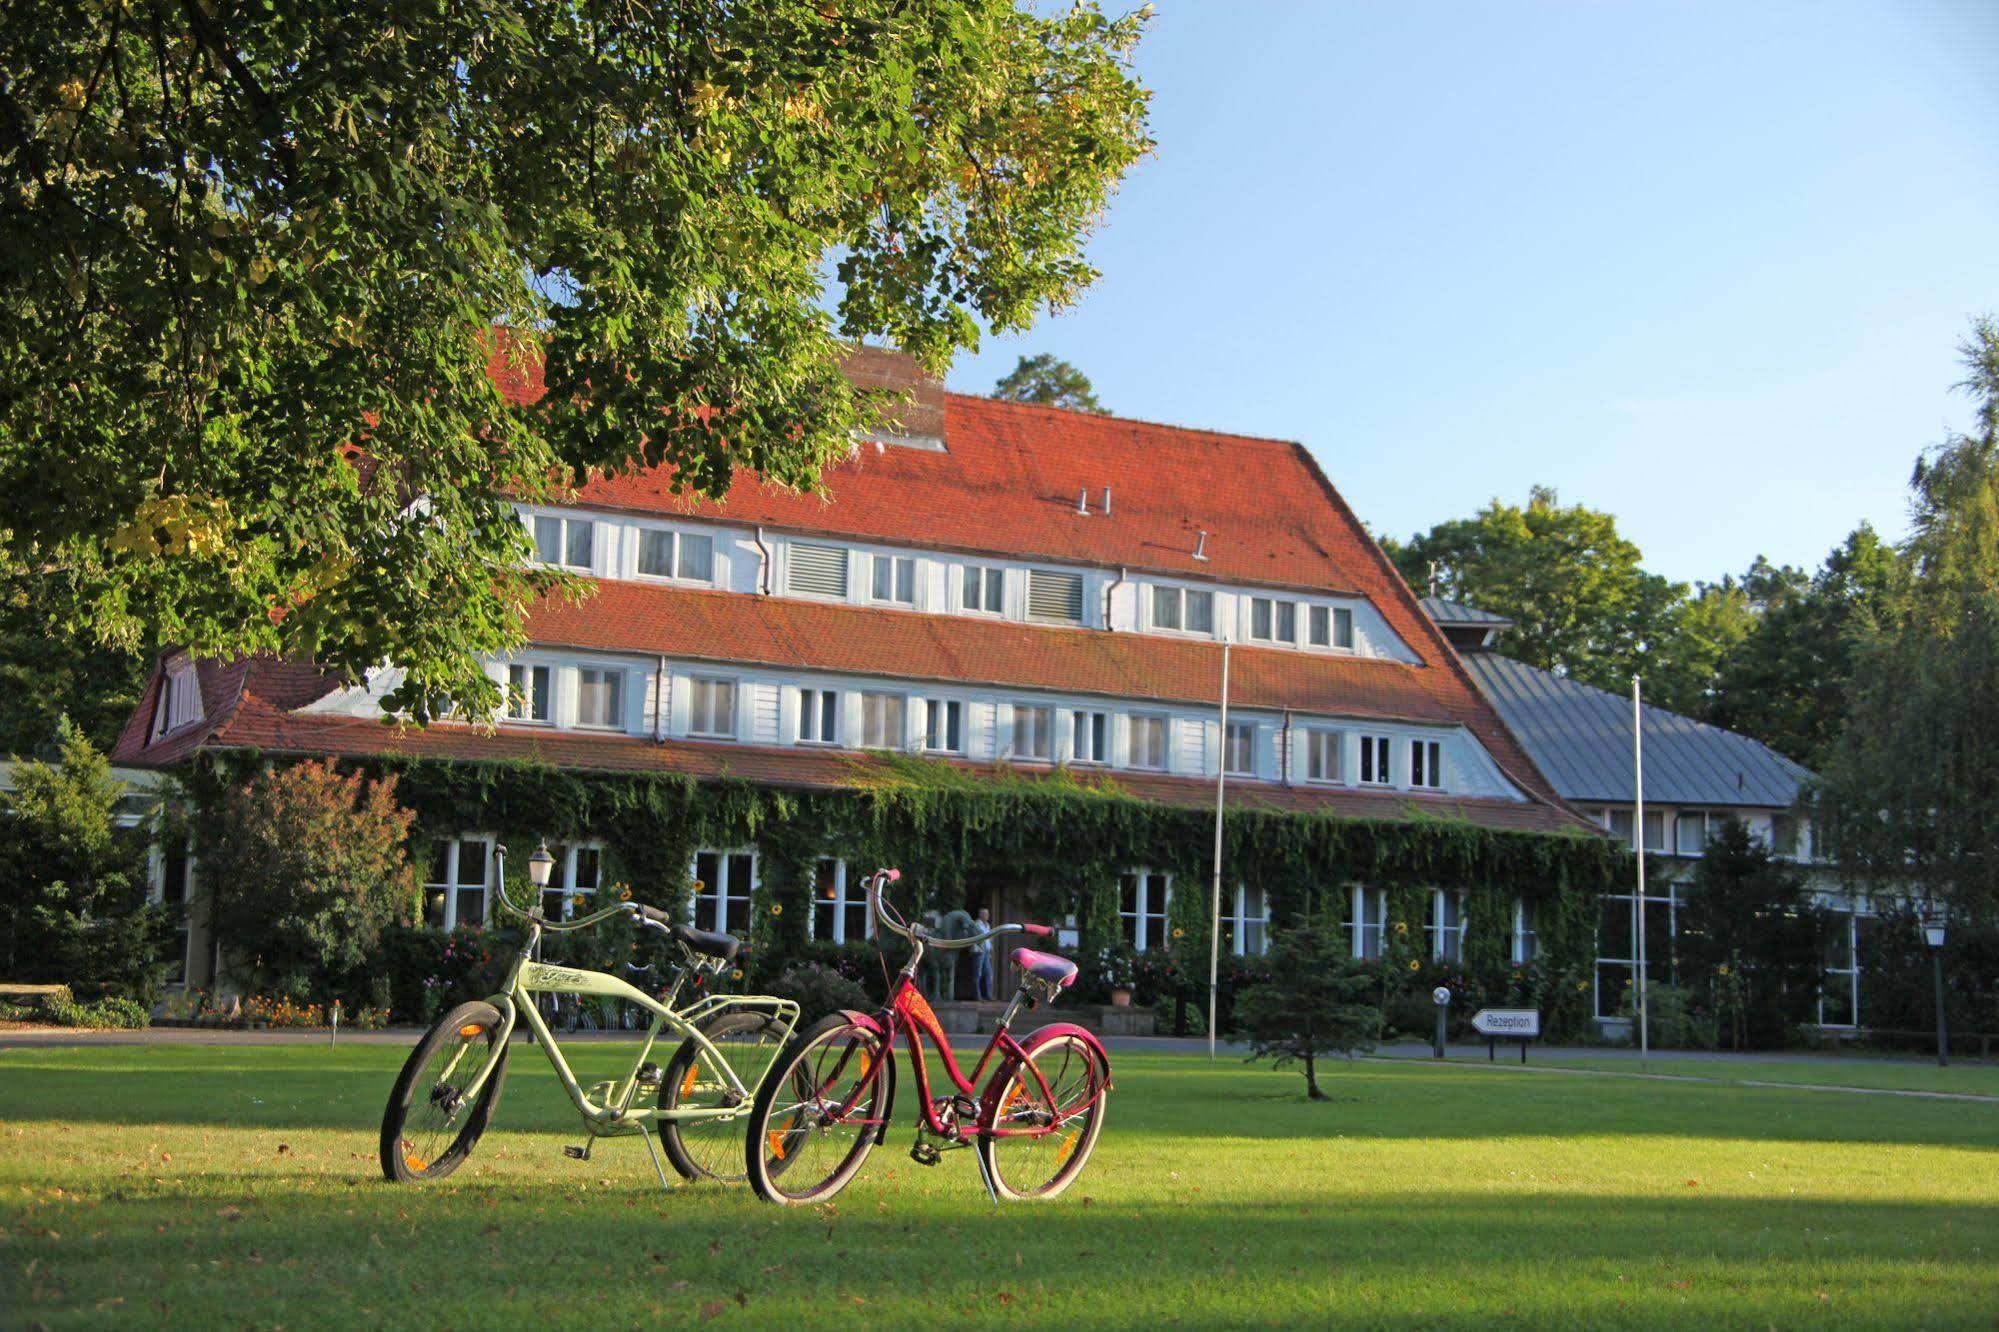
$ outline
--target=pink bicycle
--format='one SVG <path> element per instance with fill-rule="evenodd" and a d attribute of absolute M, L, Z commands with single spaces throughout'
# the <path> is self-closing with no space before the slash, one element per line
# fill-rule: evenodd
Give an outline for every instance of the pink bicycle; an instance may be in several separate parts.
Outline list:
<path fill-rule="evenodd" d="M 1021 1042 L 1010 1027 L 1024 1003 L 1051 1002 L 1076 979 L 1075 962 L 1022 947 L 1013 953 L 1021 983 L 969 1077 L 962 1073 L 937 1018 L 913 979 L 926 948 L 966 949 L 994 937 L 1017 934 L 1047 937 L 1047 926 L 1003 924 L 967 939 L 941 940 L 900 918 L 881 893 L 901 873 L 881 869 L 865 881 L 871 910 L 881 927 L 909 940 L 913 948 L 881 1011 L 871 1015 L 849 1010 L 828 1016 L 793 1039 L 759 1089 L 749 1120 L 746 1149 L 749 1180 L 760 1198 L 787 1206 L 828 1201 L 850 1182 L 891 1124 L 897 1077 L 896 1036 L 904 1036 L 916 1077 L 921 1110 L 912 1159 L 933 1166 L 944 1151 L 972 1147 L 993 1200 L 1053 1199 L 1079 1176 L 1097 1141 L 1111 1084 L 1108 1055 L 1094 1035 L 1073 1024 L 1044 1025 Z M 932 1090 L 921 1037 L 929 1039 L 955 1091 L 940 1098 Z"/>

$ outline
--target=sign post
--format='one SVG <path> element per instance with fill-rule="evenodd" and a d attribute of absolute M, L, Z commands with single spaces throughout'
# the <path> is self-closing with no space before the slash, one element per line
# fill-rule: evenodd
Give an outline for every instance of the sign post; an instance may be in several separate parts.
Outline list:
<path fill-rule="evenodd" d="M 1448 987 L 1439 985 L 1433 991 L 1433 1001 L 1436 1007 L 1436 1031 L 1434 1043 L 1434 1058 L 1441 1060 L 1445 1058 L 1446 1029 L 1446 1020 L 1448 1007 L 1451 1000 L 1451 992 Z"/>
<path fill-rule="evenodd" d="M 1496 1060 L 1496 1043 L 1503 1039 L 1519 1042 L 1522 1064 L 1526 1063 L 1527 1043 L 1540 1035 L 1540 1017 L 1537 1009 L 1482 1008 L 1470 1019 L 1474 1030 L 1487 1038 L 1489 1062 Z"/>

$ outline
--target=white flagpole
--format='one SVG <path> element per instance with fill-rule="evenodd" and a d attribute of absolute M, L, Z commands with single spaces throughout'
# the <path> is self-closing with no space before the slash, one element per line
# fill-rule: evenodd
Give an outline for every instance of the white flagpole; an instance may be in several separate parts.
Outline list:
<path fill-rule="evenodd" d="M 1219 926 L 1221 910 L 1221 880 L 1223 845 L 1223 824 L 1228 714 L 1230 643 L 1224 640 L 1218 742 L 1211 905 L 1209 997 L 1207 1026 L 1210 1059 L 1216 1058 L 1216 1040 L 1219 945 Z"/>
<path fill-rule="evenodd" d="M 1642 759 L 1642 711 L 1639 676 L 1632 677 L 1632 697 L 1634 732 L 1634 837 L 1636 845 L 1636 910 L 1637 1006 L 1642 1070 L 1649 1066 L 1649 1039 L 1647 977 L 1646 883 L 1645 874 L 1643 772 Z"/>

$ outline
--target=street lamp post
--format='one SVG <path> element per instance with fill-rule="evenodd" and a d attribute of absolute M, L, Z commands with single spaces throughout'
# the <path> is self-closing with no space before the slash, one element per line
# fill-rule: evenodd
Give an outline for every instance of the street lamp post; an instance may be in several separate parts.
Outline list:
<path fill-rule="evenodd" d="M 1941 910 L 1933 910 L 1925 916 L 1922 927 L 1924 938 L 1932 956 L 1935 994 L 1935 1009 L 1937 1029 L 1937 1054 L 1939 1066 L 1948 1066 L 1948 1044 L 1944 985 L 1941 964 L 1941 956 L 1946 938 L 1946 916 Z"/>

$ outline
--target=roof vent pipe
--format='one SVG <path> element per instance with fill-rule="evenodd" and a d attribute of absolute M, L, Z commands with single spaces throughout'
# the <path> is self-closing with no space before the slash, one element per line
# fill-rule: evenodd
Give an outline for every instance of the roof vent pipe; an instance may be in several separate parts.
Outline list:
<path fill-rule="evenodd" d="M 1112 489 L 1106 485 L 1103 490 L 1101 513 L 1105 516 L 1109 516 L 1112 511 Z"/>
<path fill-rule="evenodd" d="M 1077 513 L 1082 516 L 1087 516 L 1089 512 L 1087 504 L 1087 488 L 1079 489 L 1079 500 Z"/>
<path fill-rule="evenodd" d="M 1208 561 L 1209 557 L 1205 550 L 1206 538 L 1208 534 L 1206 529 L 1198 530 L 1197 545 L 1192 554 L 1193 559 L 1204 562 Z"/>

